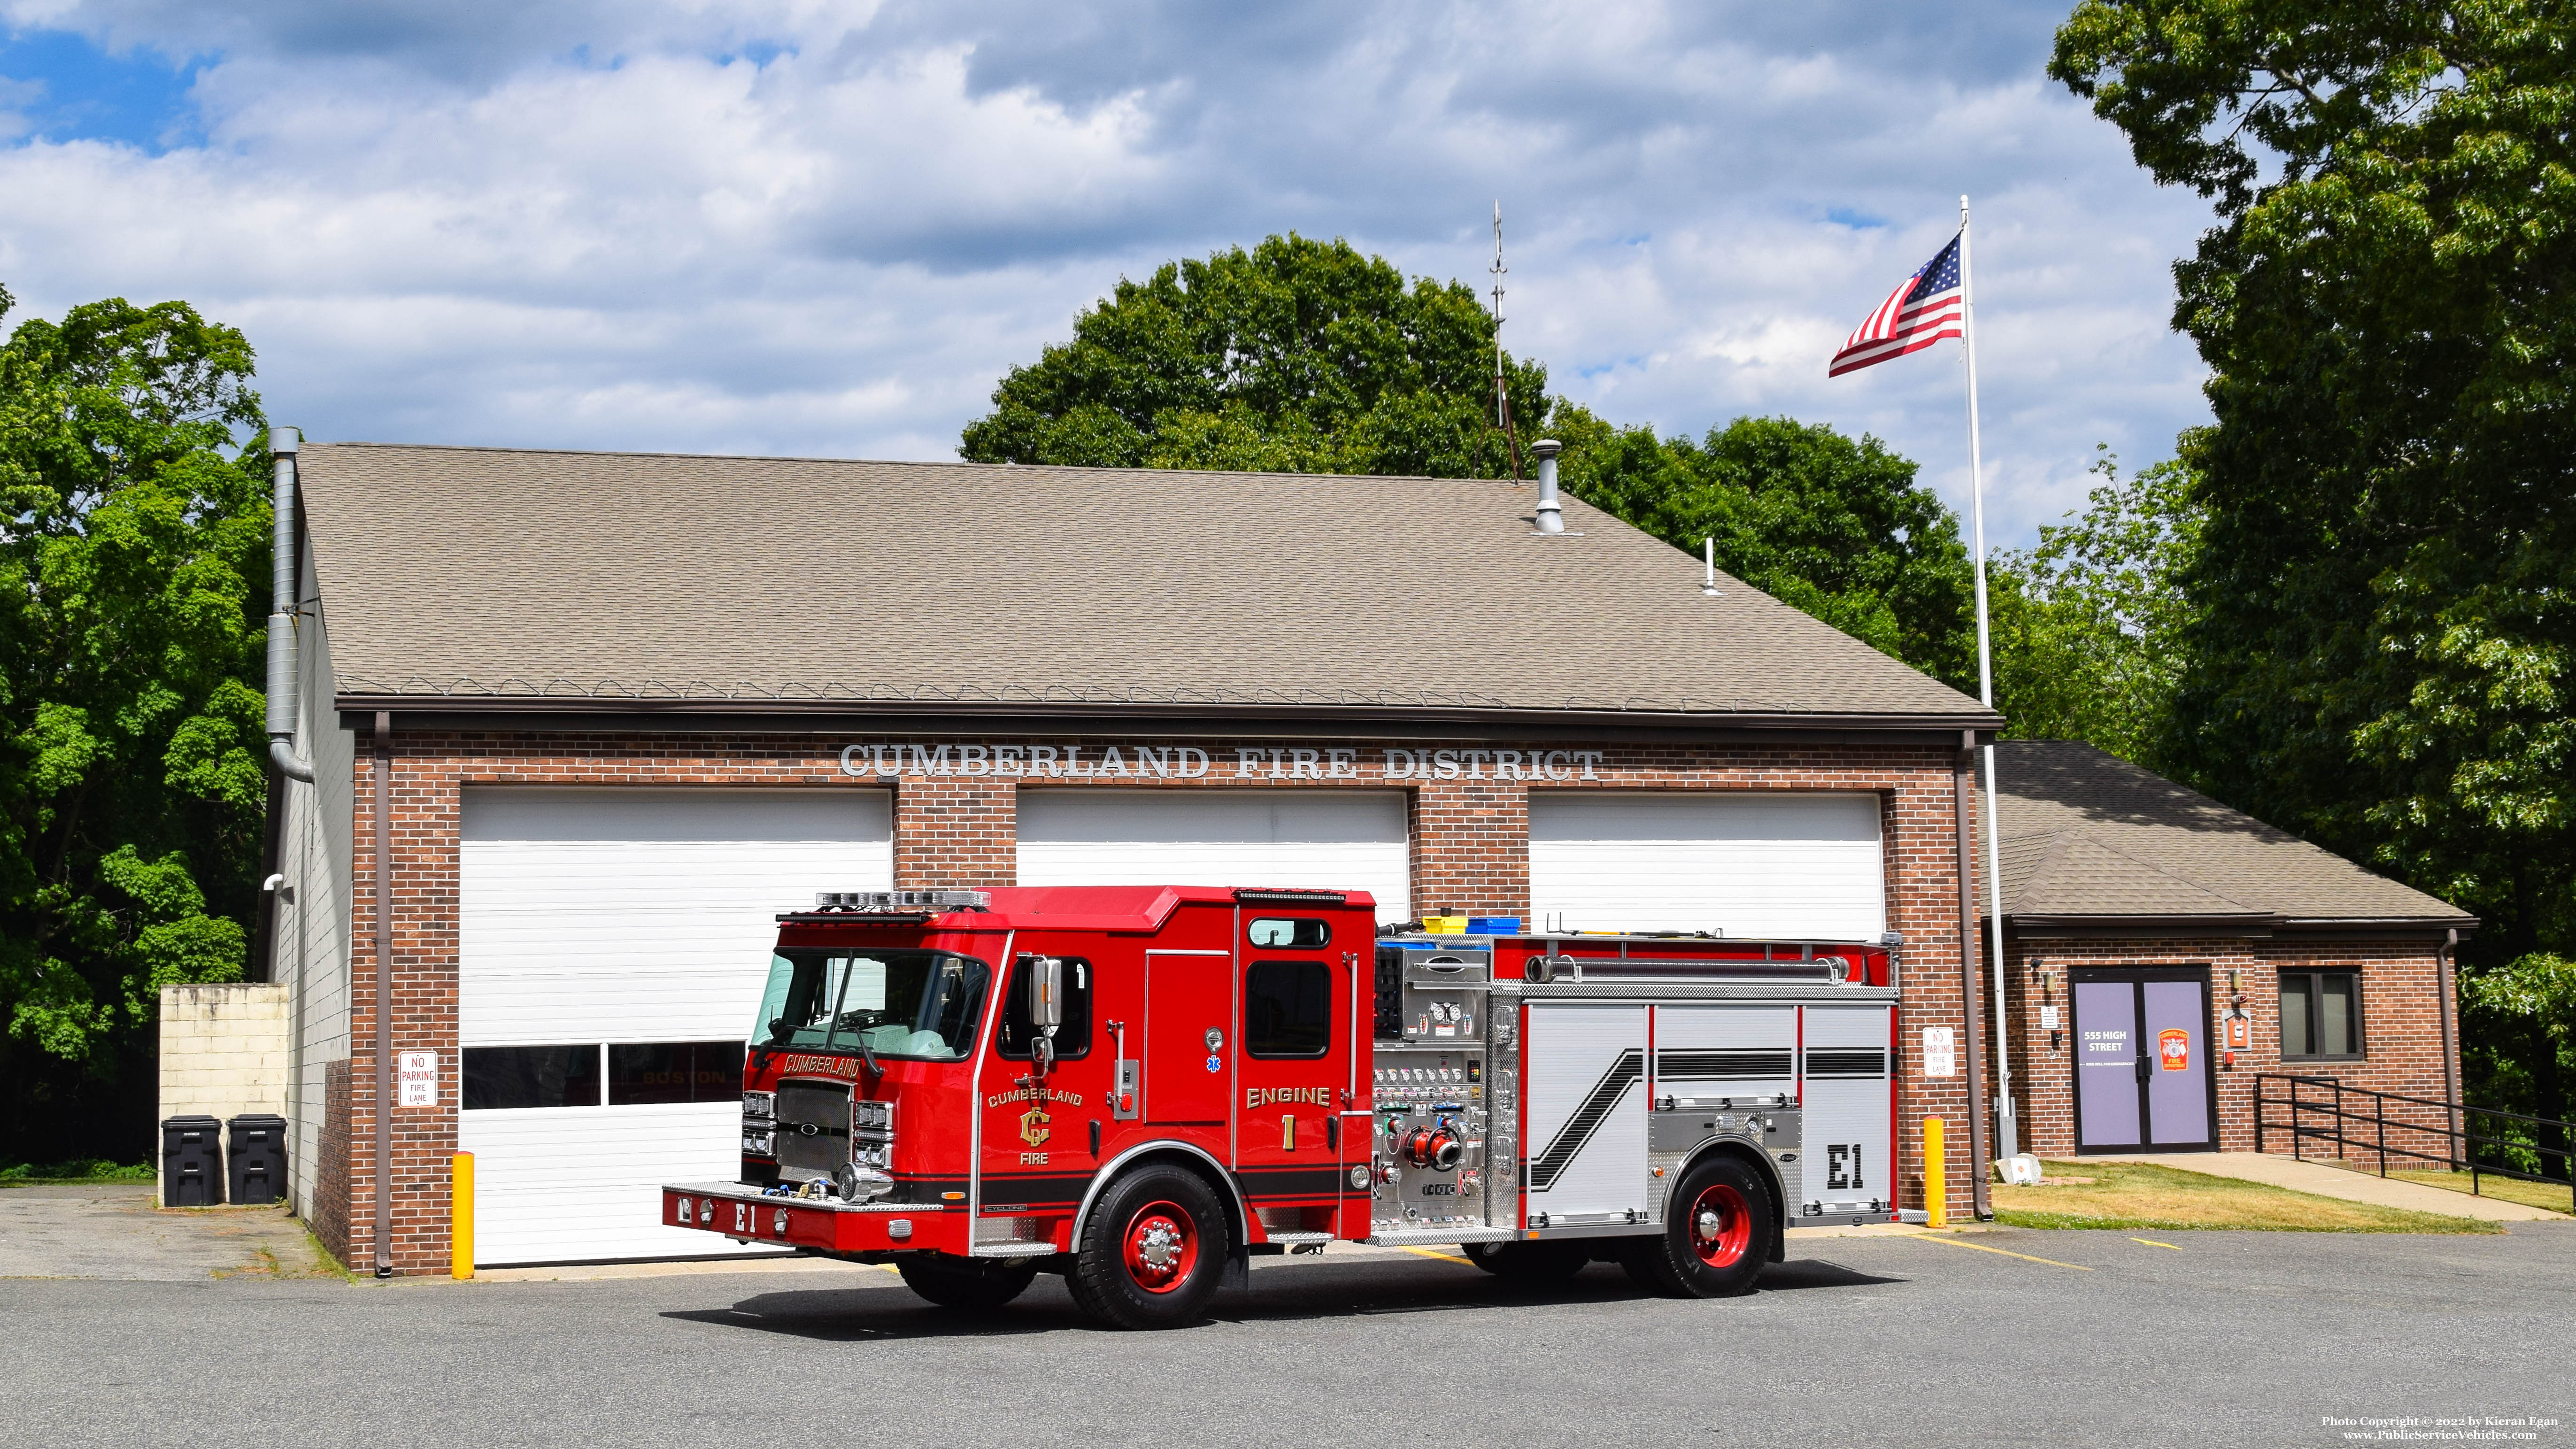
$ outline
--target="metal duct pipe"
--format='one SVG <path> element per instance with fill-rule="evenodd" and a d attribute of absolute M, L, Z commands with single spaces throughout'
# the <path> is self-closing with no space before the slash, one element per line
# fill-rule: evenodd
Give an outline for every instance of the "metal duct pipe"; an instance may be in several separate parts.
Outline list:
<path fill-rule="evenodd" d="M 296 565 L 295 537 L 298 431 L 293 428 L 271 428 L 268 440 L 274 466 L 272 612 L 268 619 L 267 662 L 267 725 L 270 764 L 282 776 L 311 784 L 315 778 L 312 761 L 294 753 L 297 712 L 297 644 L 293 619 L 300 582 Z"/>
<path fill-rule="evenodd" d="M 1535 517 L 1537 530 L 1543 534 L 1563 534 L 1564 526 L 1559 499 L 1557 458 L 1562 446 L 1558 440 L 1540 439 L 1532 445 L 1531 453 L 1537 460 L 1537 481 L 1539 493 Z"/>

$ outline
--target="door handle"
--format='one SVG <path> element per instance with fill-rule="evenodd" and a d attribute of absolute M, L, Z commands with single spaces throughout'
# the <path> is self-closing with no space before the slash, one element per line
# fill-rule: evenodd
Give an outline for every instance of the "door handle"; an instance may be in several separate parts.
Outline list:
<path fill-rule="evenodd" d="M 1325 1130 L 1328 1149 L 1337 1153 L 1339 1149 L 1339 1117 L 1334 1115 L 1327 1115 L 1325 1119 Z"/>
<path fill-rule="evenodd" d="M 1113 1078 L 1110 1101 L 1113 1121 L 1131 1121 L 1139 1119 L 1139 1064 L 1128 1057 L 1125 1045 L 1125 1022 L 1114 1020 L 1103 1023 L 1114 1037 Z"/>

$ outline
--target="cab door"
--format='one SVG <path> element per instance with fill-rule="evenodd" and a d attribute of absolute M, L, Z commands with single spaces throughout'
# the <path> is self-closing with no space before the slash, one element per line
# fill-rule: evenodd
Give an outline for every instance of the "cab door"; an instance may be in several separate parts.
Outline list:
<path fill-rule="evenodd" d="M 1235 1163 L 1249 1201 L 1271 1232 L 1330 1230 L 1341 1190 L 1343 1093 L 1353 1078 L 1354 957 L 1333 949 L 1326 921 L 1263 917 L 1248 919 L 1238 982 L 1240 1053 L 1234 1116 Z"/>
<path fill-rule="evenodd" d="M 1121 994 L 1106 987 L 1094 952 L 1061 955 L 1062 1020 L 1053 1036 L 1054 1064 L 1042 1078 L 1038 1073 L 1028 1001 L 1029 983 L 1037 957 L 1024 951 L 1009 964 L 997 1023 L 981 1082 L 983 1203 L 988 1211 L 1011 1213 L 1074 1205 L 1103 1155 L 1101 1136 L 1108 1122 L 1113 1078 L 1114 1036 L 1100 1007 L 1120 1004 Z M 1124 974 L 1131 979 L 1136 974 L 1132 961 Z"/>

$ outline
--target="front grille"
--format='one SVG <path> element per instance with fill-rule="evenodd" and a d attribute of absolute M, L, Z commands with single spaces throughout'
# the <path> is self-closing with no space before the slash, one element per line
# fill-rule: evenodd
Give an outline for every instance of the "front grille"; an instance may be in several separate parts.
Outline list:
<path fill-rule="evenodd" d="M 850 1160 L 851 1095 L 848 1087 L 835 1084 L 787 1083 L 778 1088 L 775 1107 L 777 1123 L 774 1140 L 779 1166 L 829 1174 Z"/>

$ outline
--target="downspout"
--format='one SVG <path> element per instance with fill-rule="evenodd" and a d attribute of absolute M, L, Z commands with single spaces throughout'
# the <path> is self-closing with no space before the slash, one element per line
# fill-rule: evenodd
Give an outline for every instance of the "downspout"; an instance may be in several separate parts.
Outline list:
<path fill-rule="evenodd" d="M 1973 866 L 1975 853 L 1971 821 L 1972 775 L 1976 751 L 1976 731 L 1963 731 L 1961 750 L 1954 764 L 1954 806 L 1959 897 L 1962 985 L 1968 1069 L 1968 1105 L 1971 1147 L 1970 1173 L 1974 1216 L 1981 1221 L 1992 1219 L 1987 1181 L 1990 1161 L 1985 1117 L 1979 1107 L 1985 1100 L 1983 1048 L 1979 1000 L 1979 926 Z"/>
<path fill-rule="evenodd" d="M 268 621 L 267 658 L 267 728 L 270 765 L 280 776 L 307 783 L 316 779 L 310 758 L 295 755 L 298 666 L 295 626 L 300 580 L 296 554 L 297 460 L 300 436 L 295 428 L 272 428 L 268 439 L 274 468 L 273 523 L 272 611 Z"/>
<path fill-rule="evenodd" d="M 391 810 L 392 715 L 379 710 L 375 716 L 373 763 L 374 802 L 375 992 L 374 1052 L 376 1057 L 374 1215 L 374 1272 L 380 1278 L 392 1276 L 392 1148 L 391 1135 L 394 1077 L 391 1046 L 392 968 Z"/>
<path fill-rule="evenodd" d="M 2437 978 L 2444 1063 L 2448 1123 L 2451 1133 L 2449 1144 L 2452 1168 L 2456 1171 L 2462 1164 L 2459 1111 L 2460 1100 L 2458 1080 L 2459 1044 L 2455 1037 L 2454 1022 L 2456 984 L 2455 979 L 2455 955 L 2459 934 L 2456 928 L 2447 929 L 2444 944 L 2437 949 Z"/>

